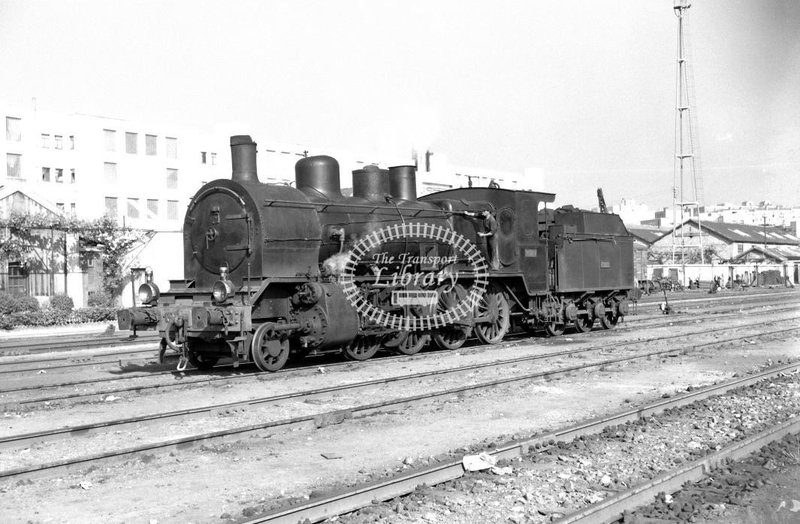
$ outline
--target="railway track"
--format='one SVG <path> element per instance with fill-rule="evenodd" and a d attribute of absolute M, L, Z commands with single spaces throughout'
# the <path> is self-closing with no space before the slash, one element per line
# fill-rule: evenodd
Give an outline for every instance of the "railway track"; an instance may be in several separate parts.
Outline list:
<path fill-rule="evenodd" d="M 15 359 L 18 355 L 0 360 L 0 373 L 27 372 L 37 372 L 41 370 L 65 369 L 83 366 L 106 364 L 116 364 L 127 355 L 133 355 L 145 359 L 154 355 L 158 338 L 157 334 L 149 331 L 146 340 L 114 338 L 120 346 L 135 344 L 141 344 L 154 345 L 152 349 L 147 349 L 84 355 L 79 355 L 56 357 L 26 358 Z M 652 327 L 661 323 L 678 324 L 689 320 L 680 320 L 678 316 L 666 317 L 659 313 L 638 315 L 626 318 L 626 322 L 614 331 L 620 331 Z M 723 318 L 740 314 L 744 311 L 737 304 L 725 303 L 726 308 L 718 311 L 709 312 L 703 317 L 694 317 L 695 320 L 699 318 Z M 775 305 L 773 301 L 752 303 L 748 301 L 741 303 L 747 305 L 749 310 L 754 310 Z M 775 310 L 780 311 L 795 307 L 800 308 L 800 299 Z M 77 340 L 67 341 L 67 345 L 80 343 Z M 40 365 L 25 367 L 15 367 L 33 363 Z M 767 294 L 758 296 L 774 297 L 774 295 Z M 103 357 L 111 357 L 105 360 L 98 360 Z M 788 296 L 792 293 L 783 293 Z M 126 340 L 131 342 L 126 345 Z M 694 299 L 704 301 L 706 299 Z M 648 323 L 653 320 L 657 322 Z"/>
<path fill-rule="evenodd" d="M 112 335 L 113 336 L 95 334 L 82 336 L 54 336 L 27 338 L 12 338 L 0 340 L 0 356 L 9 356 L 32 355 L 43 353 L 69 352 L 81 349 L 102 348 L 135 344 L 149 344 L 158 341 L 158 333 L 151 331 L 146 331 L 139 334 L 135 338 L 130 336 Z"/>
<path fill-rule="evenodd" d="M 334 495 L 314 498 L 305 503 L 279 509 L 239 522 L 243 524 L 277 523 L 316 522 L 354 511 L 369 505 L 377 500 L 387 500 L 409 494 L 421 486 L 432 486 L 457 479 L 465 475 L 462 460 L 458 459 L 341 491 Z M 650 502 L 658 492 L 673 492 L 686 481 L 695 480 L 707 472 L 709 468 L 729 460 L 739 458 L 787 434 L 800 431 L 800 417 L 795 417 L 776 427 L 735 443 L 714 453 L 604 500 L 558 520 L 562 523 L 587 523 L 609 522 L 618 518 L 626 511 Z M 657 415 L 674 408 L 685 406 L 786 373 L 796 372 L 800 367 L 800 363 L 795 362 L 748 376 L 705 387 L 674 397 L 555 431 L 485 450 L 486 454 L 498 459 L 510 460 L 527 455 L 531 450 L 546 448 L 557 441 L 567 441 L 599 433 L 605 429 Z"/>
<path fill-rule="evenodd" d="M 154 331 L 143 331 L 135 338 L 129 336 L 115 335 L 110 336 L 94 334 L 85 336 L 47 336 L 27 338 L 10 338 L 0 339 L 0 357 L 7 356 L 13 356 L 34 355 L 40 353 L 60 353 L 86 349 L 145 344 L 157 344 L 159 337 L 158 333 Z M 721 302 L 731 305 L 742 303 L 752 303 L 752 299 L 766 299 L 764 303 L 770 303 L 777 299 L 788 297 L 798 297 L 798 292 L 788 291 L 781 292 L 731 296 L 723 295 L 719 296 L 695 298 L 676 298 L 669 296 L 670 303 L 682 305 Z M 663 300 L 660 295 L 652 295 L 640 301 L 638 307 L 643 308 L 660 304 Z M 40 361 L 66 360 L 71 357 L 51 357 Z"/>
<path fill-rule="evenodd" d="M 702 343 L 696 343 L 628 356 L 601 360 L 577 365 L 524 374 L 442 390 L 437 392 L 390 399 L 336 410 L 248 425 L 145 444 L 137 446 L 0 472 L 0 480 L 53 474 L 57 472 L 70 471 L 109 461 L 124 460 L 136 455 L 158 453 L 171 450 L 190 448 L 200 442 L 235 440 L 267 430 L 292 427 L 313 426 L 323 417 L 334 419 L 342 417 L 363 416 L 392 408 L 438 399 L 447 398 L 478 390 L 484 390 L 506 384 L 542 379 L 568 374 L 591 368 L 598 368 L 646 358 L 684 352 L 761 336 L 767 336 L 797 331 L 798 326 L 778 331 L 772 331 L 758 335 L 750 334 Z M 143 423 L 179 417 L 195 416 L 200 413 L 232 408 L 234 404 L 222 404 L 201 408 L 196 408 L 108 422 L 7 437 L 0 441 L 0 445 L 11 449 L 33 443 L 91 434 L 134 424 L 140 427 Z M 235 404 L 251 406 L 289 399 L 305 398 L 393 382 L 415 380 L 420 378 L 467 372 L 477 369 L 514 364 L 527 359 L 520 358 L 510 360 L 409 375 L 268 397 Z M 575 349 L 556 353 L 546 357 L 567 356 L 587 351 Z M 537 357 L 527 357 L 531 360 Z"/>
<path fill-rule="evenodd" d="M 197 380 L 132 386 L 95 391 L 46 396 L 16 401 L 12 399 L 4 399 L 5 404 L 29 405 L 39 403 L 93 398 L 98 396 L 125 393 L 133 391 L 138 393 L 149 390 L 161 390 L 192 385 L 199 385 L 240 380 L 257 380 L 260 373 L 251 367 L 251 372 L 242 372 L 236 375 L 210 376 L 202 372 L 194 372 L 203 378 Z M 36 390 L 82 386 L 99 383 L 112 383 L 123 380 L 131 380 L 137 378 L 184 375 L 171 369 L 142 375 L 94 379 L 90 380 L 69 382 L 45 386 L 37 385 L 0 390 L 0 395 Z M 719 330 L 707 329 L 697 333 L 681 334 L 670 337 L 654 338 L 643 342 L 663 340 L 719 331 L 727 331 L 728 327 Z M 673 317 L 665 321 L 672 325 L 685 323 L 692 325 L 706 316 L 694 316 L 689 319 L 678 320 Z M 392 355 L 360 363 L 360 365 L 368 365 L 405 357 L 401 355 Z M 755 313 L 760 313 L 772 315 L 782 312 L 796 311 L 798 307 L 790 306 Z M 492 347 L 503 348 L 519 344 L 528 339 L 516 340 L 512 339 Z M 351 364 L 345 361 L 331 361 L 324 366 L 333 369 Z M 282 374 L 304 372 L 309 366 L 296 368 L 287 368 L 278 372 Z M 428 351 L 414 358 L 424 358 L 437 355 Z M 725 315 L 714 314 L 707 317 L 715 319 L 725 318 Z M 605 347 L 601 344 L 587 349 L 589 351 Z M 742 310 L 737 310 L 733 315 L 740 315 Z M 574 334 L 578 337 L 584 334 Z"/>

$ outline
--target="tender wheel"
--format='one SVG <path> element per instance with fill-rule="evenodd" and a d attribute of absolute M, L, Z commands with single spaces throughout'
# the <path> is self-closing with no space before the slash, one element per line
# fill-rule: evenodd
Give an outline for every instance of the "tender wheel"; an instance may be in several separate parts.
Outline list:
<path fill-rule="evenodd" d="M 494 288 L 489 288 L 481 298 L 478 303 L 475 314 L 476 318 L 488 317 L 488 322 L 477 323 L 474 329 L 477 337 L 482 343 L 489 344 L 495 344 L 501 342 L 508 331 L 510 326 L 510 307 L 505 293 Z"/>
<path fill-rule="evenodd" d="M 594 323 L 594 318 L 587 316 L 582 315 L 577 317 L 574 321 L 574 325 L 577 331 L 581 333 L 589 332 L 592 328 Z"/>
<path fill-rule="evenodd" d="M 451 324 L 447 326 L 434 330 L 432 336 L 434 342 L 440 349 L 449 350 L 454 350 L 460 348 L 466 342 L 472 331 L 472 327 L 468 325 Z M 446 286 L 439 287 L 439 300 L 437 306 L 437 314 L 456 308 L 459 303 L 465 299 L 467 293 L 463 286 L 457 285 L 447 292 Z"/>
<path fill-rule="evenodd" d="M 612 313 L 608 313 L 600 318 L 600 324 L 603 329 L 611 329 L 618 324 L 619 320 L 619 316 Z"/>
<path fill-rule="evenodd" d="M 376 354 L 380 347 L 380 337 L 372 335 L 358 335 L 355 339 L 345 346 L 343 350 L 345 357 L 351 360 L 363 361 L 372 357 Z"/>
<path fill-rule="evenodd" d="M 279 340 L 274 333 L 270 324 L 262 324 L 255 331 L 251 345 L 251 355 L 254 362 L 261 371 L 267 371 L 274 372 L 279 370 L 286 364 L 290 352 L 290 348 L 288 339 Z"/>
<path fill-rule="evenodd" d="M 395 349 L 399 353 L 405 355 L 414 355 L 424 348 L 430 340 L 431 336 L 425 332 L 416 330 L 414 331 L 402 332 L 398 334 L 401 339 Z"/>
<path fill-rule="evenodd" d="M 554 322 L 551 322 L 545 325 L 545 329 L 546 333 L 550 336 L 559 336 L 563 334 L 565 329 L 565 325 Z"/>

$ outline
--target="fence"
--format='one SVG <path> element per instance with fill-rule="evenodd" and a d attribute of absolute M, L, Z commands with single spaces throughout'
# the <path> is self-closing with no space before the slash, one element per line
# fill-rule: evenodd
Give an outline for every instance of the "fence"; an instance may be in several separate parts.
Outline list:
<path fill-rule="evenodd" d="M 658 265 L 652 264 L 647 267 L 648 279 L 669 278 L 677 281 L 688 286 L 688 281 L 698 279 L 702 282 L 709 282 L 719 276 L 723 283 L 738 280 L 755 285 L 769 285 L 772 281 L 783 283 L 787 280 L 795 284 L 800 284 L 800 261 L 790 261 L 782 264 L 714 264 Z M 768 274 L 773 276 L 767 278 Z"/>

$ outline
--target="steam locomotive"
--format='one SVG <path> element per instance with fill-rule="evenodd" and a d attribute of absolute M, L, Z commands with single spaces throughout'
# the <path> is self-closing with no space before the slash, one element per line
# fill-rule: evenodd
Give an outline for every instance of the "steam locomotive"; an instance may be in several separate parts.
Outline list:
<path fill-rule="evenodd" d="M 184 280 L 171 280 L 169 290 L 161 293 L 149 272 L 137 295 L 142 305 L 117 312 L 120 330 L 157 329 L 161 336 L 161 357 L 171 350 L 181 355 L 181 367 L 209 368 L 226 356 L 235 362 L 252 361 L 263 371 L 278 371 L 290 357 L 337 351 L 354 360 L 367 360 L 383 347 L 411 356 L 432 342 L 442 349 L 457 349 L 474 334 L 482 343 L 498 343 L 512 330 L 543 330 L 552 336 L 560 335 L 569 324 L 582 333 L 591 330 L 596 322 L 604 329 L 610 329 L 626 315 L 634 292 L 633 241 L 618 215 L 579 210 L 571 206 L 547 209 L 555 194 L 494 188 L 465 188 L 448 190 L 417 198 L 415 166 L 367 167 L 352 172 L 352 198 L 341 194 L 339 164 L 330 156 L 309 156 L 297 161 L 295 187 L 260 183 L 256 167 L 256 145 L 249 136 L 232 136 L 232 177 L 206 183 L 191 200 L 184 221 Z"/>

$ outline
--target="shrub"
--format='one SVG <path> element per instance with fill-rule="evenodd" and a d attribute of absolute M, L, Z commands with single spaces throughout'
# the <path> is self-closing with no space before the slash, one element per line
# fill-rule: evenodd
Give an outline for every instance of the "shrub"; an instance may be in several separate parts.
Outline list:
<path fill-rule="evenodd" d="M 0 315 L 6 316 L 10 314 L 19 312 L 38 311 L 39 309 L 39 302 L 33 297 L 22 295 L 15 295 L 3 292 L 0 292 Z"/>
<path fill-rule="evenodd" d="M 103 321 L 116 320 L 116 314 L 117 308 L 113 306 L 96 306 L 92 307 L 82 308 L 75 310 L 74 315 L 77 322 L 99 322 Z"/>
<path fill-rule="evenodd" d="M 116 307 L 116 301 L 114 297 L 102 291 L 90 293 L 88 299 L 88 307 L 99 307 L 112 308 Z"/>
<path fill-rule="evenodd" d="M 19 326 L 51 326 L 75 323 L 112 321 L 116 320 L 116 307 L 93 307 L 81 308 L 71 311 L 58 310 L 49 307 L 44 309 L 33 311 L 18 311 L 0 316 L 0 329 L 9 330 Z"/>
<path fill-rule="evenodd" d="M 50 298 L 49 303 L 49 308 L 57 311 L 70 312 L 74 309 L 74 303 L 71 297 L 64 295 L 55 295 Z"/>

